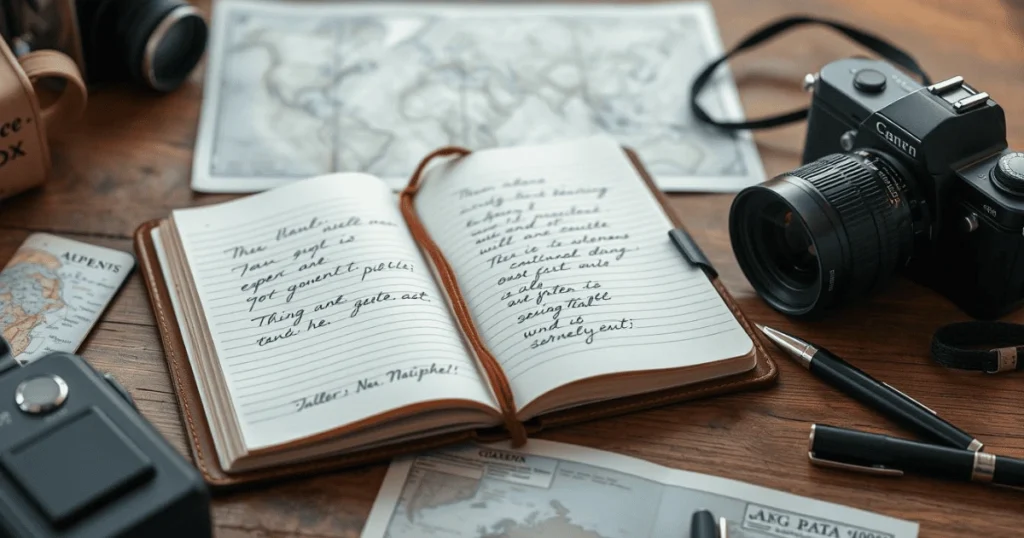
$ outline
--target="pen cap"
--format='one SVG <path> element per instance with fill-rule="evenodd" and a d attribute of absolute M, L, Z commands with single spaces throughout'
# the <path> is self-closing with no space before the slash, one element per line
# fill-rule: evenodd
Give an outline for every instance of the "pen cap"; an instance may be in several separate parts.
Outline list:
<path fill-rule="evenodd" d="M 814 460 L 843 464 L 857 467 L 867 472 L 883 469 L 924 473 L 934 477 L 958 480 L 970 480 L 976 453 L 971 451 L 924 443 L 882 435 L 822 425 L 816 425 L 811 428 L 810 451 Z"/>
<path fill-rule="evenodd" d="M 820 424 L 812 426 L 809 450 L 820 458 L 856 464 L 880 464 L 891 463 L 888 461 L 876 461 L 877 458 L 885 459 L 886 446 L 886 438 L 879 435 Z M 867 455 L 871 455 L 871 461 L 868 460 Z"/>
<path fill-rule="evenodd" d="M 702 510 L 694 513 L 691 521 L 690 538 L 697 538 L 716 537 L 719 535 L 717 525 L 713 514 L 707 510 Z"/>

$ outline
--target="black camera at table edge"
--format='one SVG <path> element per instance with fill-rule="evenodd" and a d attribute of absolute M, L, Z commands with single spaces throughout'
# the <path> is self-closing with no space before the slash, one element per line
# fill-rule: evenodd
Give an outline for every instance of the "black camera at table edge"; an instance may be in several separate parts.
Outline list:
<path fill-rule="evenodd" d="M 0 34 L 11 43 L 16 52 L 23 53 L 30 50 L 53 49 L 62 51 L 74 59 L 91 87 L 128 82 L 160 92 L 169 92 L 180 86 L 199 63 L 205 51 L 208 39 L 208 25 L 199 10 L 184 0 L 68 0 L 64 1 L 10 0 L 0 4 Z"/>
<path fill-rule="evenodd" d="M 925 87 L 884 61 L 850 57 L 830 63 L 806 81 L 812 96 L 802 167 L 740 192 L 733 201 L 729 219 L 731 243 L 740 267 L 759 295 L 778 311 L 795 317 L 812 318 L 878 290 L 898 272 L 938 292 L 974 318 L 997 318 L 1017 308 L 1024 297 L 1024 154 L 1007 149 L 1004 110 L 987 94 L 956 77 Z"/>
<path fill-rule="evenodd" d="M 21 367 L 10 356 L 9 346 L 0 338 L 0 538 L 84 538 L 117 536 L 127 538 L 211 537 L 210 492 L 199 474 L 136 410 L 127 392 L 110 377 L 100 375 L 79 356 L 55 352 Z"/>

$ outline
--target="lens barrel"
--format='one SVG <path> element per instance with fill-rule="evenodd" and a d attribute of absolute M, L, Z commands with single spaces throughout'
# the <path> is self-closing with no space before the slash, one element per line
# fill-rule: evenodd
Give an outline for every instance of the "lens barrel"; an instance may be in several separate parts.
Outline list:
<path fill-rule="evenodd" d="M 733 249 L 742 270 L 757 292 L 774 308 L 788 315 L 815 318 L 826 309 L 856 297 L 865 295 L 885 282 L 909 259 L 913 249 L 914 231 L 911 204 L 915 202 L 908 176 L 888 157 L 876 152 L 857 151 L 829 155 L 767 182 L 741 191 L 734 200 L 730 212 L 730 233 Z"/>
<path fill-rule="evenodd" d="M 161 92 L 169 92 L 181 85 L 196 66 L 205 52 L 208 36 L 208 26 L 201 14 L 195 7 L 182 0 L 79 0 L 79 18 L 86 50 L 87 66 L 91 82 L 127 79 Z"/>
<path fill-rule="evenodd" d="M 196 8 L 181 0 L 128 0 L 134 5 L 122 22 L 125 33 L 126 51 L 129 55 L 128 65 L 134 77 L 154 89 L 160 91 L 170 91 L 181 85 L 198 63 L 204 53 L 207 41 L 208 28 L 204 19 Z M 128 22 L 129 14 L 132 22 Z"/>

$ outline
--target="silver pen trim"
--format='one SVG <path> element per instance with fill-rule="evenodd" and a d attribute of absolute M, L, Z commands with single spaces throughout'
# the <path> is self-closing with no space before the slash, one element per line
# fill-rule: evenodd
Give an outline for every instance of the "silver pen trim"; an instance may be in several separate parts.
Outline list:
<path fill-rule="evenodd" d="M 805 368 L 809 369 L 814 355 L 818 352 L 818 348 L 805 341 L 772 328 L 761 325 L 756 325 L 767 338 Z"/>
<path fill-rule="evenodd" d="M 991 454 L 979 451 L 974 453 L 974 460 L 971 477 L 971 481 L 986 483 L 990 483 L 993 481 L 996 463 L 996 456 Z"/>

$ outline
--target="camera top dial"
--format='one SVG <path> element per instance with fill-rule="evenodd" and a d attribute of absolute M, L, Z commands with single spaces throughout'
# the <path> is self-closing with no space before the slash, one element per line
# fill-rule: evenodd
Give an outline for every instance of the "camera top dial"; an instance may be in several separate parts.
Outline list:
<path fill-rule="evenodd" d="M 1001 190 L 1008 194 L 1016 196 L 1024 196 L 1024 152 L 1012 152 L 1004 155 L 1000 158 L 991 173 L 993 183 Z"/>

